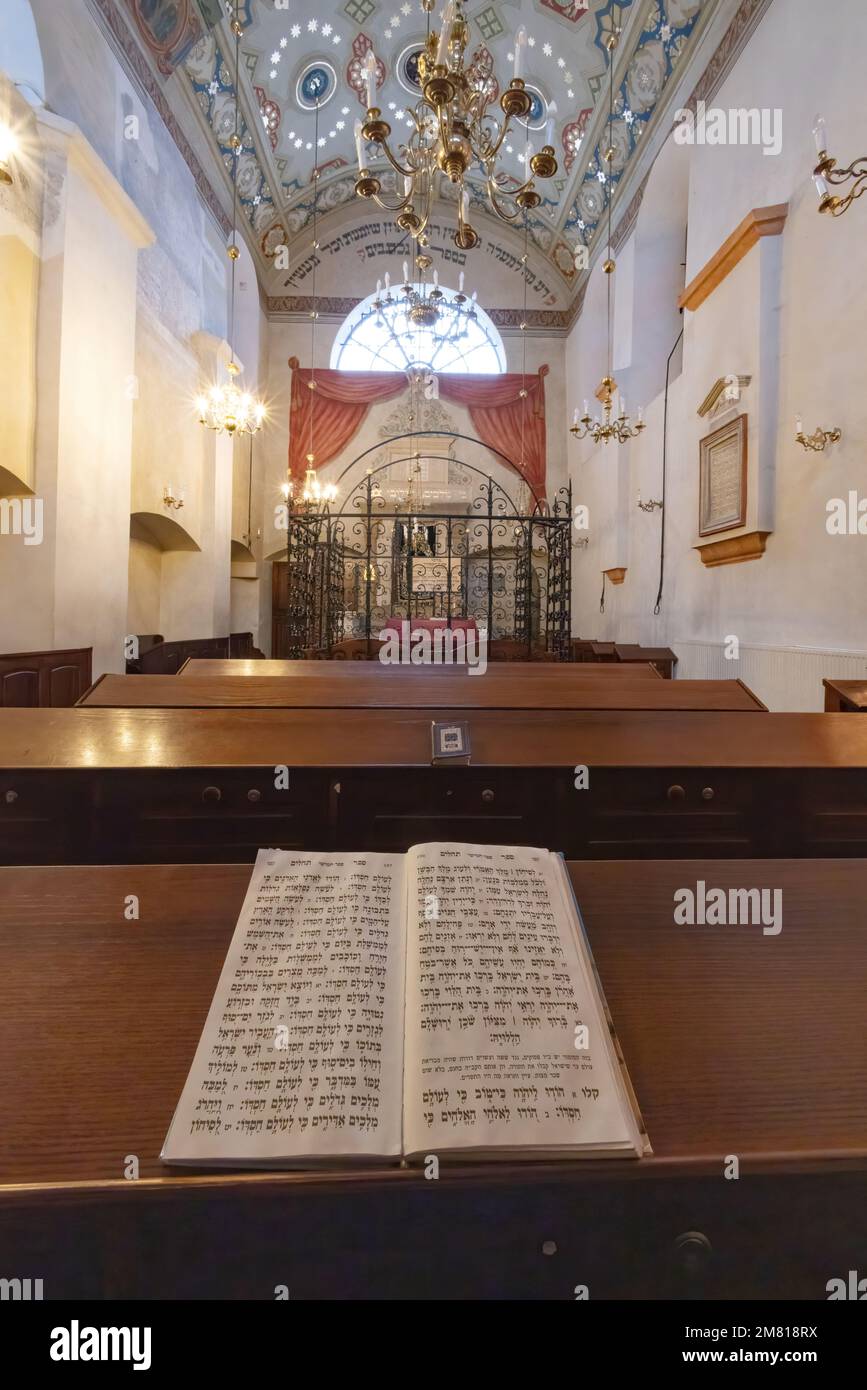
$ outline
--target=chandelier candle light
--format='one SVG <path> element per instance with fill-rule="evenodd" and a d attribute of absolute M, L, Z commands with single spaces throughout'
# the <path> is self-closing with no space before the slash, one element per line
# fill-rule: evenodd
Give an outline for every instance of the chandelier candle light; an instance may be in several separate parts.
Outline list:
<path fill-rule="evenodd" d="M 607 239 L 607 256 L 602 268 L 607 278 L 607 374 L 603 377 L 597 395 L 603 407 L 603 418 L 591 418 L 588 401 L 584 401 L 583 415 L 579 415 L 576 407 L 570 431 L 578 440 L 590 436 L 595 444 L 607 443 L 611 440 L 623 443 L 641 433 L 645 426 L 641 408 L 634 426 L 629 418 L 623 397 L 618 394 L 616 403 L 617 383 L 613 376 L 613 345 L 611 291 L 616 263 L 612 255 L 612 207 L 614 191 L 612 180 L 612 169 L 615 152 L 613 141 L 614 89 L 614 54 L 619 38 L 620 30 L 612 30 L 605 40 L 609 53 L 609 95 L 608 144 L 604 157 L 607 168 L 606 182 L 608 216 Z"/>
<path fill-rule="evenodd" d="M 819 161 L 813 171 L 813 178 L 819 197 L 819 212 L 839 216 L 849 208 L 854 200 L 860 197 L 867 189 L 867 158 L 856 159 L 847 169 L 838 169 L 836 160 L 827 153 L 827 134 L 825 120 L 817 115 L 813 129 L 813 134 Z M 853 187 L 844 199 L 833 193 L 828 185 L 842 185 L 854 179 Z"/>
<path fill-rule="evenodd" d="M 796 432 L 795 436 L 796 442 L 800 443 L 807 451 L 823 452 L 828 444 L 838 442 L 841 438 L 841 430 L 836 427 L 828 431 L 818 426 L 813 435 L 808 436 L 804 433 L 802 417 L 797 416 L 795 423 Z"/>
<path fill-rule="evenodd" d="M 481 238 L 469 222 L 470 196 L 465 180 L 471 165 L 481 166 L 490 211 L 504 222 L 515 223 L 523 213 L 542 202 L 533 178 L 552 178 L 558 167 L 552 142 L 556 106 L 549 106 L 545 145 L 533 155 L 528 146 L 525 182 L 518 183 L 498 167 L 499 154 L 515 120 L 526 120 L 533 103 L 520 72 L 527 35 L 522 27 L 516 36 L 513 77 L 499 99 L 502 119 L 494 112 L 493 98 L 498 86 L 495 77 L 464 61 L 470 32 L 460 0 L 447 0 L 439 32 L 429 28 L 435 0 L 421 0 L 429 21 L 426 45 L 417 62 L 423 97 L 408 112 L 411 127 L 407 140 L 394 150 L 388 141 L 392 131 L 376 104 L 376 57 L 369 49 L 365 69 L 367 118 L 355 126 L 359 171 L 355 192 L 396 216 L 397 227 L 424 245 L 439 177 L 444 174 L 457 189 L 457 225 L 452 238 L 462 251 L 478 247 Z M 394 201 L 382 198 L 382 181 L 368 169 L 363 141 L 375 144 L 397 175 Z"/>
<path fill-rule="evenodd" d="M 241 253 L 237 241 L 238 199 L 238 164 L 242 142 L 239 131 L 240 123 L 240 41 L 243 31 L 238 17 L 239 5 L 237 0 L 230 29 L 235 37 L 235 108 L 234 131 L 228 142 L 232 152 L 233 215 L 232 236 L 227 253 L 231 262 L 231 292 L 229 330 L 230 359 L 226 367 L 229 380 L 221 385 L 215 385 L 197 400 L 200 424 L 216 432 L 230 435 L 255 434 L 262 428 L 266 414 L 265 406 L 255 399 L 251 393 L 241 391 L 236 382 L 241 370 L 234 359 L 235 297 L 236 267 Z"/>

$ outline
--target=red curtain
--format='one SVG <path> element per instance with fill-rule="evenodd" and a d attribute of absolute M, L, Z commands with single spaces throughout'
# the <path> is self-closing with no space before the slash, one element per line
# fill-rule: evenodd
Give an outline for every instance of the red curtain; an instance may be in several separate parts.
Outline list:
<path fill-rule="evenodd" d="M 440 396 L 468 409 L 477 438 L 500 453 L 528 483 L 537 500 L 546 496 L 546 429 L 544 380 L 549 368 L 542 365 L 537 375 L 438 374 Z M 358 431 L 371 405 L 391 399 L 407 390 L 407 379 L 402 372 L 348 372 L 300 367 L 297 357 L 288 360 L 292 373 L 290 416 L 289 468 L 294 479 L 303 477 L 311 444 L 311 415 L 315 468 L 322 467 L 339 454 Z M 309 387 L 315 378 L 315 390 Z"/>
<path fill-rule="evenodd" d="M 494 376 L 466 374 L 443 375 L 438 378 L 441 397 L 467 407 L 477 436 L 481 441 L 505 455 L 516 471 L 524 477 L 537 499 L 545 497 L 546 479 L 546 426 L 544 380 L 549 368 L 544 364 L 535 377 L 512 373 Z"/>
<path fill-rule="evenodd" d="M 290 414 L 289 470 L 294 479 L 302 478 L 307 467 L 307 455 L 311 450 L 311 436 L 315 455 L 314 467 L 318 469 L 340 453 L 360 427 L 370 406 L 375 402 L 386 401 L 402 393 L 408 384 L 403 373 L 385 372 L 346 372 L 329 369 L 312 370 L 300 367 L 297 357 L 288 359 L 292 373 Z"/>

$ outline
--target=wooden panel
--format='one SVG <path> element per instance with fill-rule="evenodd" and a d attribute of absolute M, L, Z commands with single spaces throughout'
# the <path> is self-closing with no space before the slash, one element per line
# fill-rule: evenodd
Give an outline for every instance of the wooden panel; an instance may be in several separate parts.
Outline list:
<path fill-rule="evenodd" d="M 401 668 L 394 668 L 389 679 L 359 677 L 351 682 L 325 674 L 284 678 L 267 676 L 188 678 L 184 679 L 106 675 L 88 693 L 81 705 L 105 708 L 345 708 L 518 709 L 718 710 L 757 712 L 765 708 L 740 681 L 684 681 L 660 683 L 656 678 L 613 683 L 575 679 L 566 683 L 536 667 L 503 682 L 494 669 L 476 677 L 454 676 L 404 675 Z"/>
<path fill-rule="evenodd" d="M 328 848 L 332 838 L 329 823 L 330 780 L 326 774 L 293 770 L 287 788 L 276 789 L 274 768 L 242 770 L 215 767 L 205 770 L 140 771 L 135 773 L 105 772 L 93 780 L 94 818 L 90 858 L 98 862 L 199 862 L 252 861 L 260 848 Z"/>
<path fill-rule="evenodd" d="M 91 785 L 87 772 L 82 771 L 67 772 L 60 775 L 43 771 L 11 772 L 0 770 L 0 863 L 46 864 L 75 862 L 86 857 L 90 827 Z"/>
<path fill-rule="evenodd" d="M 524 844 L 537 842 L 563 851 L 572 840 L 567 815 L 557 813 L 565 807 L 567 789 L 572 787 L 572 778 L 527 770 L 518 775 L 505 771 L 439 767 L 415 771 L 411 778 L 395 778 L 386 768 L 341 773 L 337 801 L 337 843 L 348 849 L 363 841 L 370 850 L 405 850 L 413 844 L 432 839 L 478 843 Z"/>
<path fill-rule="evenodd" d="M 91 684 L 92 649 L 88 648 L 0 655 L 0 707 L 46 707 L 59 708 L 73 706 Z"/>
<path fill-rule="evenodd" d="M 37 669 L 0 672 L 0 707 L 40 707 L 40 677 Z"/>
<path fill-rule="evenodd" d="M 38 1270 L 53 1297 L 270 1297 L 275 1283 L 289 1283 L 293 1297 L 569 1297 L 578 1277 L 594 1297 L 761 1297 L 825 1299 L 828 1274 L 856 1268 L 867 1239 L 864 1180 L 867 1169 L 867 1038 L 863 1026 L 863 913 L 867 872 L 864 862 L 732 862 L 707 866 L 672 863 L 570 865 L 573 882 L 655 1151 L 652 1159 L 451 1167 L 434 1195 L 418 1170 L 205 1176 L 162 1168 L 157 1156 L 195 1049 L 250 873 L 235 866 L 0 871 L 0 1038 L 5 1064 L 0 1100 L 0 1241 L 9 1270 Z M 751 927 L 677 927 L 672 920 L 673 893 L 701 874 L 711 886 L 781 888 L 784 928 L 774 939 Z M 675 1240 L 687 1230 L 706 1232 L 713 1253 L 700 1270 L 678 1256 Z M 123 921 L 123 900 L 131 892 L 141 900 L 141 921 Z M 735 1152 L 741 1164 L 738 1183 L 722 1181 L 724 1157 Z M 126 1154 L 138 1155 L 142 1179 L 132 1184 L 122 1177 Z M 558 1255 L 542 1257 L 542 1241 L 554 1239 Z"/>

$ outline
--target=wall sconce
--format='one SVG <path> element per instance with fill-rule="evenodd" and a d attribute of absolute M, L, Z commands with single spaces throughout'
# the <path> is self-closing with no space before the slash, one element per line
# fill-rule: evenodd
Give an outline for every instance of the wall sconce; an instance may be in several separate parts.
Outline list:
<path fill-rule="evenodd" d="M 0 184 L 11 185 L 14 181 L 11 169 L 11 161 L 18 148 L 18 142 L 10 126 L 4 122 L 0 121 Z"/>
<path fill-rule="evenodd" d="M 651 500 L 643 503 L 642 499 L 640 489 L 637 495 L 637 506 L 642 512 L 650 513 L 657 509 L 662 509 L 664 503 L 660 500 Z"/>
<path fill-rule="evenodd" d="M 796 419 L 796 441 L 802 445 L 805 450 L 821 452 L 825 451 L 827 443 L 837 443 L 841 437 L 841 432 L 839 428 L 835 428 L 829 431 L 818 427 L 812 436 L 804 435 L 802 419 L 799 415 Z"/>
<path fill-rule="evenodd" d="M 854 200 L 867 190 L 867 158 L 861 157 L 846 169 L 838 169 L 836 160 L 827 154 L 827 135 L 824 119 L 817 115 L 813 129 L 813 133 L 819 160 L 813 172 L 814 181 L 820 199 L 818 212 L 838 216 L 847 210 Z M 829 184 L 842 185 L 851 180 L 855 181 L 850 193 L 844 199 L 830 192 Z"/>
<path fill-rule="evenodd" d="M 184 494 L 181 490 L 175 497 L 171 482 L 164 488 L 163 499 L 163 505 L 171 509 L 178 510 L 184 507 Z"/>

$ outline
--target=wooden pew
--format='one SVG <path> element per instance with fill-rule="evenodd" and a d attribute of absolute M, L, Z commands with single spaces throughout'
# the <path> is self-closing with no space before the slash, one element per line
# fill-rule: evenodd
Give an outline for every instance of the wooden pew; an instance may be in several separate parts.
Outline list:
<path fill-rule="evenodd" d="M 863 1025 L 863 917 L 867 872 L 864 861 L 673 862 L 569 864 L 570 874 L 655 1154 L 647 1159 L 450 1165 L 432 1197 L 421 1168 L 323 1173 L 200 1173 L 162 1167 L 158 1155 L 191 1062 L 249 879 L 249 865 L 0 870 L 0 951 L 15 967 L 0 973 L 0 1013 L 4 1022 L 4 1082 L 0 1095 L 0 1236 L 7 1273 L 39 1274 L 53 1299 L 262 1299 L 279 1280 L 298 1298 L 567 1298 L 577 1277 L 601 1298 L 824 1300 L 829 1276 L 860 1268 L 867 1242 L 866 1035 Z M 771 941 L 757 928 L 681 928 L 672 923 L 673 893 L 699 875 L 715 886 L 782 888 L 785 906 L 784 931 Z M 141 920 L 125 923 L 121 904 L 132 893 L 141 901 Z M 713 1248 L 705 1266 L 694 1263 L 701 1240 L 677 1241 L 691 1229 Z M 740 1158 L 737 1184 L 722 1179 L 728 1154 Z M 141 1163 L 137 1182 L 124 1179 L 125 1154 Z M 542 1255 L 541 1238 L 556 1240 L 557 1258 Z"/>
<path fill-rule="evenodd" d="M 330 662 L 325 670 L 305 659 L 267 659 L 255 661 L 189 658 L 176 674 L 180 677 L 202 679 L 249 676 L 293 678 L 299 676 L 323 675 L 355 681 L 359 674 L 353 662 Z M 550 662 L 533 664 L 534 671 L 540 668 L 546 676 L 564 683 L 606 680 L 621 681 L 632 678 L 661 679 L 659 672 L 650 663 L 610 664 L 579 664 Z M 467 665 L 439 663 L 427 665 L 401 665 L 398 671 L 409 677 L 441 676 L 447 678 L 468 674 L 470 669 Z M 526 674 L 520 663 L 497 664 L 496 672 L 497 678 L 522 680 Z M 384 679 L 393 678 L 396 667 L 377 661 L 365 664 L 363 678 L 368 679 L 372 673 L 380 673 Z"/>
<path fill-rule="evenodd" d="M 825 711 L 830 712 L 867 712 L 867 681 L 827 679 L 822 680 L 825 691 Z"/>
<path fill-rule="evenodd" d="M 432 766 L 431 710 L 357 709 L 84 709 L 5 711 L 0 718 L 0 863 L 250 862 L 259 847 L 403 849 L 423 839 L 539 844 L 577 858 L 867 856 L 867 723 L 842 714 L 763 714 L 759 720 L 738 713 L 443 709 L 435 717 L 467 722 L 472 747 L 469 766 Z M 590 776 L 585 789 L 575 772 L 583 766 Z"/>
<path fill-rule="evenodd" d="M 391 679 L 366 678 L 361 666 L 354 681 L 317 674 L 289 678 L 252 676 L 177 680 L 173 677 L 152 677 L 146 682 L 135 676 L 103 675 L 78 704 L 90 708 L 361 708 L 365 707 L 515 709 L 725 710 L 755 713 L 765 708 L 741 681 L 693 681 L 661 682 L 655 679 L 608 682 L 595 680 L 566 682 L 547 676 L 542 668 L 528 668 L 519 676 L 500 680 L 497 667 L 475 677 L 466 674 L 448 677 L 403 673 L 402 667 L 393 668 Z"/>
<path fill-rule="evenodd" d="M 637 663 L 651 662 L 665 679 L 672 679 L 674 667 L 678 660 L 676 653 L 670 647 L 645 647 L 640 645 L 626 644 L 615 644 L 615 654 L 618 662 L 623 663 L 639 662 Z"/>

